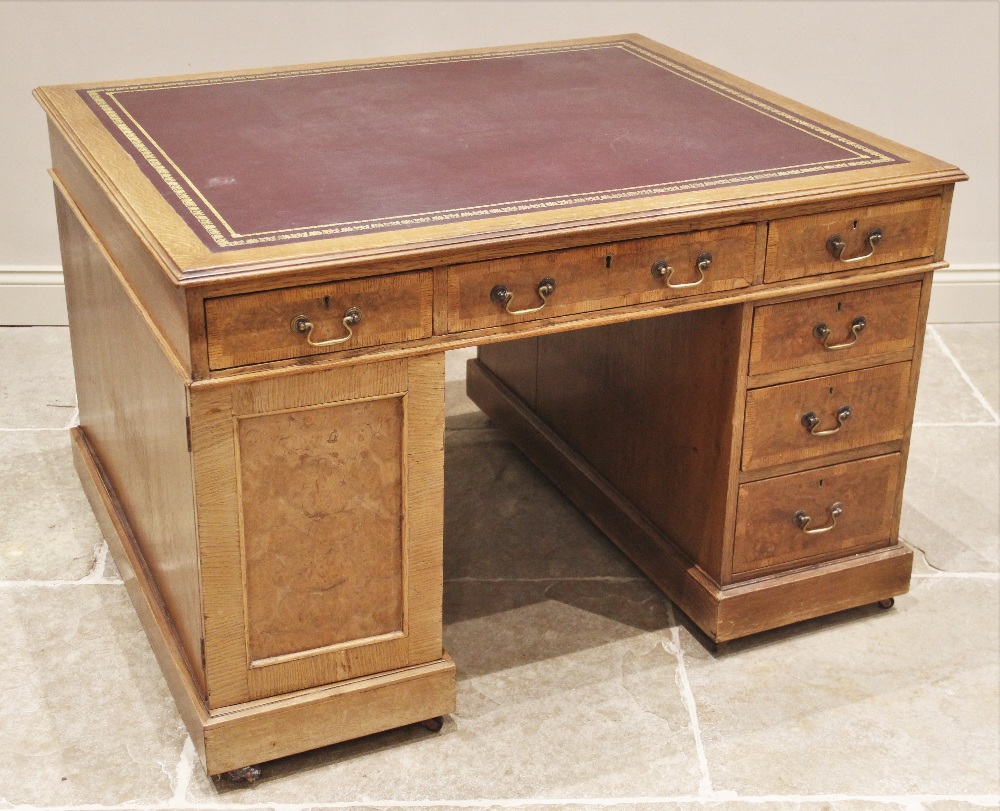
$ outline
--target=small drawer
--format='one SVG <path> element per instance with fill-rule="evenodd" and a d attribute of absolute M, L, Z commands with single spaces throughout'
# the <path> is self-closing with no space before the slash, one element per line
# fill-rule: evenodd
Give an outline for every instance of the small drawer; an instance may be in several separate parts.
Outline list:
<path fill-rule="evenodd" d="M 785 568 L 890 545 L 900 464 L 899 454 L 889 454 L 741 485 L 739 490 L 733 564 L 733 574 Z"/>
<path fill-rule="evenodd" d="M 819 365 L 844 359 L 862 358 L 912 349 L 915 339 L 921 292 L 920 281 L 755 307 L 749 373 L 755 375 Z"/>
<path fill-rule="evenodd" d="M 934 256 L 942 204 L 940 196 L 916 200 L 836 211 L 772 221 L 769 226 L 764 278 L 767 283 Z"/>
<path fill-rule="evenodd" d="M 904 432 L 909 399 L 910 362 L 904 362 L 748 391 L 747 395 L 742 463 L 743 470 L 752 470 L 819 457 L 836 452 L 901 440 Z"/>
<path fill-rule="evenodd" d="M 732 289 L 749 286 L 752 280 L 756 226 L 750 225 L 599 245 L 452 266 L 448 268 L 448 331 L 456 332 Z"/>
<path fill-rule="evenodd" d="M 433 291 L 431 271 L 409 273 L 206 299 L 205 303 L 209 364 L 212 370 L 340 351 L 429 337 L 432 333 Z"/>

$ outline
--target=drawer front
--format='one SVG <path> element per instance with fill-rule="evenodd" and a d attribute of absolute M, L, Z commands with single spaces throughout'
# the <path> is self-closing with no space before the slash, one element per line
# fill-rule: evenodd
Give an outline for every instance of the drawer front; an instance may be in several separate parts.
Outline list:
<path fill-rule="evenodd" d="M 819 457 L 828 454 L 902 439 L 908 413 L 910 362 L 905 362 L 752 390 L 747 395 L 742 466 L 744 470 L 754 470 L 776 465 Z"/>
<path fill-rule="evenodd" d="M 599 245 L 452 266 L 448 268 L 448 331 L 455 332 L 726 290 L 749 286 L 752 280 L 756 226 L 742 226 Z M 544 279 L 554 281 L 554 288 L 542 298 L 539 289 Z M 699 268 L 699 258 L 708 253 L 711 261 Z M 510 293 L 509 300 L 495 291 L 500 286 Z M 659 262 L 661 271 L 654 275 L 653 268 Z"/>
<path fill-rule="evenodd" d="M 207 299 L 205 303 L 210 369 L 218 369 L 353 349 L 427 337 L 432 334 L 432 272 L 422 271 L 403 274 Z M 338 341 L 324 346 L 310 346 L 309 339 L 315 343 Z M 347 316 L 361 313 L 358 321 Z M 303 321 L 314 325 L 309 332 Z"/>
<path fill-rule="evenodd" d="M 749 373 L 754 375 L 813 366 L 845 359 L 866 357 L 912 349 L 916 335 L 922 282 L 901 284 L 755 307 Z"/>
<path fill-rule="evenodd" d="M 818 214 L 772 221 L 769 227 L 764 278 L 767 283 L 934 256 L 937 241 L 939 221 L 942 204 L 939 196 L 922 199 Z"/>
<path fill-rule="evenodd" d="M 890 544 L 896 490 L 899 479 L 900 457 L 897 453 L 744 484 L 739 489 L 733 568 L 734 575 L 778 567 L 787 568 Z"/>

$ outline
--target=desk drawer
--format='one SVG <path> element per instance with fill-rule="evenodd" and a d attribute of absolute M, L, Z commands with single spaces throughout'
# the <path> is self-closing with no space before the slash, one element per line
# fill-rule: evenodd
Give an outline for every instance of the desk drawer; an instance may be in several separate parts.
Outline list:
<path fill-rule="evenodd" d="M 745 484 L 739 488 L 733 567 L 734 574 L 791 567 L 890 544 L 896 491 L 899 479 L 900 454 L 890 454 Z"/>
<path fill-rule="evenodd" d="M 905 362 L 752 390 L 747 395 L 742 465 L 743 470 L 753 470 L 902 439 L 908 410 L 910 363 Z"/>
<path fill-rule="evenodd" d="M 766 283 L 934 256 L 941 208 L 941 197 L 932 197 L 917 200 L 851 209 L 772 221 L 769 227 L 764 278 Z"/>
<path fill-rule="evenodd" d="M 921 289 L 920 281 L 869 289 L 755 307 L 749 373 L 755 375 L 819 365 L 844 359 L 871 357 L 881 354 L 912 349 L 915 339 Z"/>
<path fill-rule="evenodd" d="M 410 273 L 207 299 L 205 303 L 210 369 L 218 369 L 346 350 L 427 337 L 432 334 L 432 272 L 421 271 Z M 311 346 L 308 339 L 318 343 L 333 340 L 340 341 L 324 346 Z M 314 326 L 308 336 L 300 316 Z"/>
<path fill-rule="evenodd" d="M 448 268 L 448 328 L 451 333 L 544 318 L 745 287 L 752 283 L 756 226 L 742 226 L 599 245 L 452 266 Z M 552 291 L 541 290 L 544 280 L 555 283 Z M 662 275 L 653 273 L 654 265 L 662 262 Z M 711 259 L 698 266 L 705 254 Z"/>

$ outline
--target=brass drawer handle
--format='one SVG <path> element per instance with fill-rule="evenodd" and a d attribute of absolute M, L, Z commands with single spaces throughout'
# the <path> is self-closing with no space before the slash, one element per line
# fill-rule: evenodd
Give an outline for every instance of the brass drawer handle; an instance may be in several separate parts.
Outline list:
<path fill-rule="evenodd" d="M 705 281 L 705 274 L 710 267 L 712 262 L 712 253 L 704 252 L 697 257 L 696 262 L 696 267 L 700 274 L 698 280 L 687 283 L 673 284 L 670 280 L 676 270 L 664 260 L 659 260 L 652 265 L 651 272 L 655 278 L 664 278 L 667 288 L 676 289 L 695 287 L 701 284 Z"/>
<path fill-rule="evenodd" d="M 814 336 L 821 342 L 825 349 L 830 350 L 839 350 L 852 346 L 857 342 L 859 335 L 866 326 L 868 322 L 864 316 L 858 316 L 852 321 L 851 328 L 852 337 L 848 341 L 836 344 L 828 344 L 827 342 L 831 334 L 830 328 L 824 323 L 820 323 L 815 326 L 813 332 Z"/>
<path fill-rule="evenodd" d="M 490 298 L 493 303 L 504 306 L 505 311 L 510 315 L 516 316 L 534 313 L 543 309 L 547 303 L 547 299 L 554 291 L 556 287 L 556 282 L 553 278 L 547 277 L 538 282 L 537 293 L 542 303 L 537 307 L 511 311 L 510 306 L 515 295 L 504 285 L 497 285 L 491 290 Z"/>
<path fill-rule="evenodd" d="M 838 433 L 843 426 L 845 421 L 851 416 L 852 412 L 850 407 L 845 405 L 838 410 L 836 414 L 837 420 L 837 426 L 833 428 L 822 430 L 817 430 L 821 422 L 820 418 L 813 412 L 811 411 L 803 416 L 801 422 L 804 427 L 809 431 L 810 435 L 820 437 L 829 436 Z"/>
<path fill-rule="evenodd" d="M 804 533 L 809 535 L 825 533 L 834 529 L 838 518 L 843 515 L 844 509 L 842 504 L 838 502 L 832 505 L 827 509 L 830 516 L 830 523 L 820 527 L 809 529 L 808 526 L 811 521 L 811 517 L 803 510 L 799 510 L 794 514 L 793 519 L 795 523 Z"/>
<path fill-rule="evenodd" d="M 344 343 L 351 340 L 353 333 L 352 327 L 362 322 L 362 312 L 356 307 L 350 307 L 343 316 L 342 323 L 347 332 L 347 336 L 323 341 L 313 341 L 311 335 L 314 329 L 314 324 L 304 315 L 296 316 L 291 322 L 291 329 L 293 333 L 305 333 L 308 345 L 315 347 L 324 347 Z"/>
<path fill-rule="evenodd" d="M 858 262 L 869 258 L 874 255 L 876 246 L 881 240 L 883 236 L 883 231 L 879 228 L 873 228 L 868 232 L 866 240 L 869 247 L 868 253 L 850 258 L 844 258 L 843 254 L 847 244 L 837 235 L 831 236 L 828 240 L 826 245 L 827 249 L 836 260 L 846 263 Z"/>

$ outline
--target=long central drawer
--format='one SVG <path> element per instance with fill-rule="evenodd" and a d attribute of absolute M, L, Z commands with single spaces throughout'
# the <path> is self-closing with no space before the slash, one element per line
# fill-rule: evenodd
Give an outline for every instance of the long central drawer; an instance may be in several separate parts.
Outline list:
<path fill-rule="evenodd" d="M 583 247 L 451 266 L 447 268 L 448 332 L 471 330 L 545 318 L 746 287 L 752 283 L 756 230 L 754 224 Z"/>

